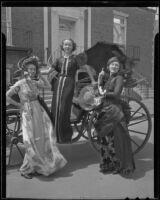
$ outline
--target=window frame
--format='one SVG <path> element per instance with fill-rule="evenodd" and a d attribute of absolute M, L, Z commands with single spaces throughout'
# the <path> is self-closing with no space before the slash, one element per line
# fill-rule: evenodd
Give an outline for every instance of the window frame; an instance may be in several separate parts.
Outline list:
<path fill-rule="evenodd" d="M 113 13 L 113 43 L 114 43 L 124 46 L 125 51 L 126 50 L 127 36 L 127 22 L 128 14 L 127 14 L 117 11 L 114 10 Z M 121 44 L 119 41 L 115 41 L 114 35 L 114 31 L 116 23 L 117 24 L 119 24 L 120 28 L 124 28 L 124 42 L 123 40 Z M 116 18 L 120 20 L 124 20 L 124 21 L 123 25 L 122 23 L 118 23 L 114 22 L 114 18 L 115 20 Z"/>
<path fill-rule="evenodd" d="M 13 45 L 12 42 L 12 24 L 11 11 L 11 7 L 6 7 L 6 35 L 7 43 L 6 41 L 7 45 L 8 46 L 12 46 Z"/>

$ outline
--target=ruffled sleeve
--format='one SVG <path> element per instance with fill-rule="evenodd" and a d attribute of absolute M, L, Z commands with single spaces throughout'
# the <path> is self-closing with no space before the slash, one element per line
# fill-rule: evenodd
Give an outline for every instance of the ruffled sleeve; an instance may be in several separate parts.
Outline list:
<path fill-rule="evenodd" d="M 17 92 L 19 92 L 21 87 L 20 87 L 22 83 L 22 80 L 17 81 L 13 86 L 11 86 L 9 90 L 14 93 L 17 94 L 19 93 Z"/>

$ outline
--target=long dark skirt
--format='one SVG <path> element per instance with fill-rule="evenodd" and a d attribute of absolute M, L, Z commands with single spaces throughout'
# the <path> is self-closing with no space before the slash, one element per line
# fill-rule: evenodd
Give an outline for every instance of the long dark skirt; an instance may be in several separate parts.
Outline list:
<path fill-rule="evenodd" d="M 100 168 L 102 172 L 106 172 L 121 173 L 125 175 L 133 172 L 135 168 L 134 158 L 133 157 L 130 138 L 124 114 L 122 112 L 121 107 L 117 105 L 111 104 L 111 105 L 104 107 L 101 113 L 95 126 L 98 133 L 101 139 L 101 159 Z"/>
<path fill-rule="evenodd" d="M 57 142 L 61 143 L 71 141 L 71 139 L 73 132 L 72 128 L 70 124 L 70 119 L 72 102 L 74 91 L 74 89 L 75 83 L 73 79 L 69 77 L 66 77 L 60 76 L 58 80 L 55 82 L 53 90 L 52 105 L 51 110 L 52 120 L 54 121 L 57 138 Z"/>

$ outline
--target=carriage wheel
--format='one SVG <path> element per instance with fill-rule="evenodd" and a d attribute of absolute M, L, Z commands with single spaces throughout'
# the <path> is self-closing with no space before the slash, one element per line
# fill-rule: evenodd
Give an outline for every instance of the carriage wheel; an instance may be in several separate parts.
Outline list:
<path fill-rule="evenodd" d="M 81 130 L 82 122 L 76 123 L 78 122 L 72 122 L 71 124 L 73 131 L 73 133 L 71 143 L 73 143 L 77 141 L 81 138 Z"/>
<path fill-rule="evenodd" d="M 88 130 L 88 136 L 91 146 L 98 152 L 100 152 L 100 138 L 98 136 L 97 132 L 96 132 L 94 124 L 96 123 L 98 116 L 98 112 L 94 111 L 91 116 L 89 121 Z"/>
<path fill-rule="evenodd" d="M 74 133 L 72 137 L 72 142 L 76 142 L 77 141 L 82 137 L 88 140 L 88 123 L 90 115 L 90 113 L 88 112 L 84 114 L 79 122 L 76 121 L 71 123 L 73 130 Z"/>
<path fill-rule="evenodd" d="M 86 139 L 88 140 L 90 138 L 88 136 L 89 122 L 93 112 L 92 111 L 88 111 L 83 117 L 81 127 L 81 136 Z"/>
<path fill-rule="evenodd" d="M 147 108 L 143 103 L 139 101 L 134 98 L 130 97 L 125 97 L 125 101 L 128 101 L 129 104 L 131 109 L 131 116 L 130 121 L 128 125 L 128 128 L 129 132 L 131 141 L 133 153 L 134 154 L 138 153 L 145 145 L 149 139 L 151 133 L 152 127 L 152 123 L 150 114 Z M 91 146 L 97 151 L 99 152 L 100 150 L 100 140 L 94 126 L 95 122 L 97 121 L 98 113 L 95 111 L 92 115 L 89 122 L 88 136 L 90 141 Z"/>
<path fill-rule="evenodd" d="M 131 116 L 130 121 L 128 125 L 128 128 L 131 140 L 133 152 L 135 154 L 142 150 L 145 145 L 148 141 L 151 134 L 152 126 L 152 122 L 150 114 L 145 104 L 138 100 L 132 97 L 127 97 L 131 110 Z"/>
<path fill-rule="evenodd" d="M 21 131 L 20 115 L 20 113 L 18 109 L 9 109 L 11 110 L 7 110 L 6 113 L 6 145 L 9 145 L 11 141 L 12 137 L 16 137 L 19 138 L 19 141 L 22 141 L 22 135 L 20 135 Z"/>

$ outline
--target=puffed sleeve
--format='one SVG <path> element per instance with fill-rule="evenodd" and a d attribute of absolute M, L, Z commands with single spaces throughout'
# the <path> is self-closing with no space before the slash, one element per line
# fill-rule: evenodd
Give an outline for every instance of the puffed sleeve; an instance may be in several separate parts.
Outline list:
<path fill-rule="evenodd" d="M 107 92 L 105 96 L 108 97 L 119 97 L 121 95 L 123 88 L 123 77 L 120 75 L 116 77 L 115 86 L 114 87 L 114 91 L 112 92 Z"/>
<path fill-rule="evenodd" d="M 18 94 L 18 93 L 20 90 L 20 86 L 22 82 L 23 81 L 17 81 L 14 85 L 10 87 L 9 91 L 14 94 Z"/>
<path fill-rule="evenodd" d="M 81 53 L 76 56 L 77 68 L 80 69 L 78 68 L 83 68 L 84 64 L 85 66 L 87 62 L 87 55 L 83 52 Z"/>

